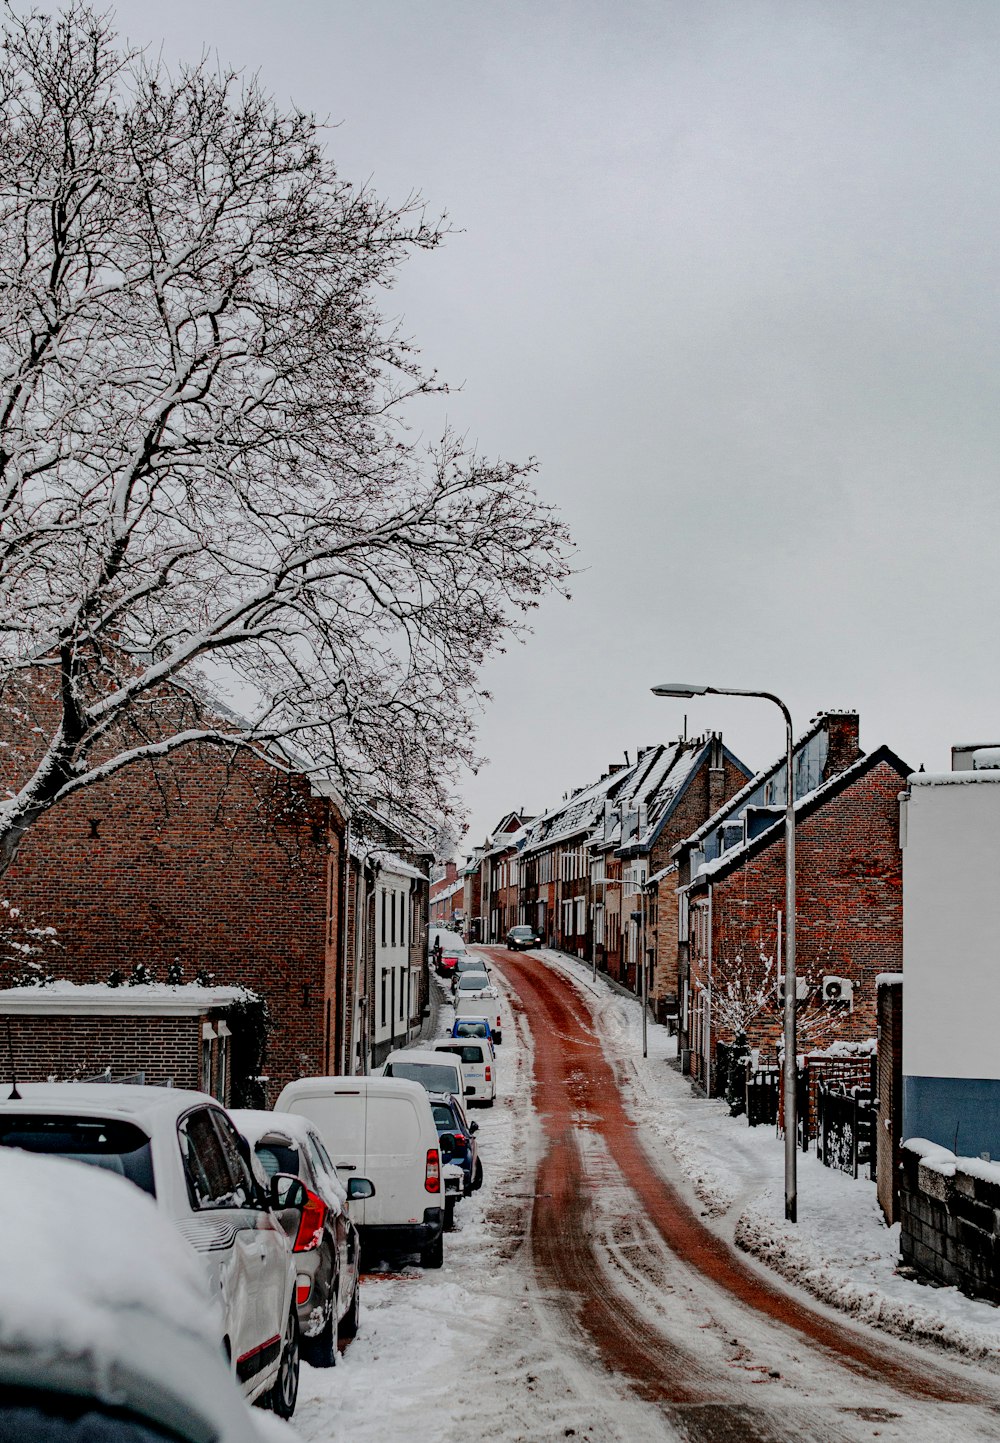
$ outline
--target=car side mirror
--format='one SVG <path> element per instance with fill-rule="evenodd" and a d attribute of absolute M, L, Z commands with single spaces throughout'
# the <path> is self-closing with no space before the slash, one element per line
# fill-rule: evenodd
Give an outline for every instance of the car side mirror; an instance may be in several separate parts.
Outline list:
<path fill-rule="evenodd" d="M 445 1132 L 439 1136 L 439 1145 L 442 1157 L 451 1157 L 457 1152 L 458 1146 L 454 1134 L 450 1132 Z"/>
<path fill-rule="evenodd" d="M 304 1208 L 308 1199 L 307 1191 L 301 1180 L 294 1175 L 278 1173 L 271 1177 L 269 1187 L 269 1199 L 272 1209 L 280 1210 L 288 1208 Z"/>
<path fill-rule="evenodd" d="M 470 1121 L 468 1125 L 470 1134 L 476 1134 L 479 1130 L 479 1125 L 477 1121 Z"/>
<path fill-rule="evenodd" d="M 347 1184 L 347 1202 L 364 1200 L 375 1196 L 376 1192 L 375 1186 L 369 1179 L 362 1177 L 352 1177 Z"/>

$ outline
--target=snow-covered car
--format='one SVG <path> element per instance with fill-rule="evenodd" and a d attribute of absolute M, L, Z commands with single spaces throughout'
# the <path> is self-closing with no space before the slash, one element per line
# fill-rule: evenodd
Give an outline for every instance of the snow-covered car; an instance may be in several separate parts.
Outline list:
<path fill-rule="evenodd" d="M 297 1176 L 308 1191 L 306 1207 L 278 1213 L 291 1240 L 296 1273 L 296 1300 L 303 1359 L 317 1368 L 336 1365 L 338 1336 L 347 1339 L 357 1334 L 360 1316 L 360 1240 L 357 1227 L 349 1214 L 349 1197 L 366 1198 L 375 1195 L 369 1180 L 352 1176 L 344 1188 L 317 1128 L 306 1119 L 292 1114 L 252 1110 L 233 1110 L 230 1115 L 243 1136 L 249 1141 L 266 1187 L 276 1175 Z"/>
<path fill-rule="evenodd" d="M 293 1414 L 298 1391 L 299 1335 L 295 1295 L 295 1270 L 286 1232 L 252 1171 L 248 1146 L 216 1099 L 198 1092 L 149 1086 L 82 1084 L 22 1084 L 21 1095 L 0 1097 L 0 1147 L 72 1158 L 122 1175 L 151 1197 L 199 1256 L 211 1293 L 221 1306 L 217 1343 L 224 1349 L 245 1396 L 287 1418 Z"/>
<path fill-rule="evenodd" d="M 436 1040 L 433 1051 L 453 1055 L 461 1064 L 463 1084 L 463 1095 L 467 1103 L 479 1103 L 488 1107 L 493 1107 L 496 1095 L 496 1065 L 492 1045 L 487 1039 L 448 1039 Z"/>
<path fill-rule="evenodd" d="M 0 1274 L 0 1437 L 31 1443 L 100 1439 L 104 1443 L 206 1443 L 263 1443 L 277 1425 L 248 1409 L 218 1343 L 222 1315 L 197 1258 L 150 1198 L 119 1176 L 64 1158 L 41 1157 L 10 1148 L 0 1150 Z"/>
<path fill-rule="evenodd" d="M 467 972 L 485 973 L 489 978 L 489 969 L 480 955 L 467 952 L 458 957 L 451 978 L 453 992 L 457 988 L 460 977 Z"/>

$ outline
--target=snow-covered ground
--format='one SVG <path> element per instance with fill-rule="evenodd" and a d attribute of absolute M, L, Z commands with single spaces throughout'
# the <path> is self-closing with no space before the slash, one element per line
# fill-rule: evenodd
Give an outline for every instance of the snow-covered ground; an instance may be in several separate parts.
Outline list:
<path fill-rule="evenodd" d="M 606 1052 L 617 1068 L 626 1101 L 652 1153 L 665 1152 L 690 1183 L 706 1217 L 726 1237 L 826 1303 L 884 1331 L 911 1340 L 939 1344 L 1000 1369 L 1000 1310 L 987 1303 L 967 1298 L 955 1289 L 930 1287 L 896 1273 L 900 1226 L 887 1227 L 877 1203 L 874 1183 L 825 1168 L 813 1152 L 799 1155 L 797 1225 L 784 1221 L 784 1147 L 772 1127 L 749 1128 L 745 1117 L 732 1118 L 726 1103 L 699 1097 L 669 1062 L 676 1056 L 676 1043 L 660 1025 L 648 1025 L 648 1058 L 641 1057 L 641 1003 L 614 990 L 600 976 L 594 984 L 590 966 L 547 950 L 541 955 L 574 979 L 588 995 Z"/>

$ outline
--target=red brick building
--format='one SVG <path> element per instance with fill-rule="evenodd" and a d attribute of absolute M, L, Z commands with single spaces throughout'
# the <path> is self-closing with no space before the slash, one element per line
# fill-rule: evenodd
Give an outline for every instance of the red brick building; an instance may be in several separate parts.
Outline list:
<path fill-rule="evenodd" d="M 287 768 L 286 758 L 270 762 L 245 751 L 225 752 L 218 746 L 194 746 L 125 769 L 71 796 L 31 826 L 4 881 L 4 895 L 35 923 L 55 927 L 58 946 L 47 965 L 58 976 L 77 983 L 105 982 L 114 971 L 127 979 L 140 964 L 153 981 L 164 983 L 169 969 L 188 984 L 199 975 L 214 986 L 245 986 L 267 1002 L 271 1025 L 264 1069 L 263 1095 L 271 1102 L 284 1082 L 304 1074 L 336 1071 L 342 1051 L 341 973 L 345 947 L 346 809 L 333 789 Z M 15 745 L 0 752 L 0 785 L 17 786 L 24 768 Z M 8 960 L 0 981 L 8 986 L 20 980 L 17 960 Z"/>
<path fill-rule="evenodd" d="M 862 1041 L 876 1036 L 876 975 L 902 969 L 902 884 L 898 795 L 910 768 L 885 746 L 870 755 L 859 754 L 857 715 L 836 713 L 822 716 L 796 746 L 797 958 L 800 1048 L 804 1051 L 837 1040 Z M 759 776 L 675 851 L 679 885 L 680 1040 L 693 1075 L 712 1091 L 711 1066 L 718 1041 L 730 1042 L 740 1032 L 772 1059 L 781 1033 L 780 975 L 783 964 L 784 888 L 784 761 Z M 839 980 L 836 989 L 823 988 L 826 980 Z M 839 991 L 841 1000 L 830 1000 L 830 991 Z"/>

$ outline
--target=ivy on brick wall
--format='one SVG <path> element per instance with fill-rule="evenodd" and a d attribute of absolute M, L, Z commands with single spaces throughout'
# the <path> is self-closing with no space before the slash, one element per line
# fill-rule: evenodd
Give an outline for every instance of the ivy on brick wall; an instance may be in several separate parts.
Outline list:
<path fill-rule="evenodd" d="M 266 999 L 249 996 L 228 1006 L 225 1017 L 231 1031 L 231 1105 L 235 1107 L 261 1109 L 267 1106 L 264 1086 L 260 1078 L 266 1058 L 268 1041 L 273 1025 Z"/>

